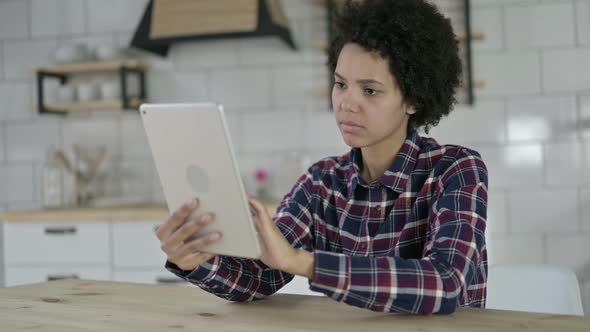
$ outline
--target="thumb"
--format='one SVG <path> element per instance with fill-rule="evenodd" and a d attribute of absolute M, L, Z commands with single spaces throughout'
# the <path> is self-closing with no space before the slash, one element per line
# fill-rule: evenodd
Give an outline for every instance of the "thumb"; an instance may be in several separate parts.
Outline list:
<path fill-rule="evenodd" d="M 259 231 L 266 230 L 272 221 L 267 211 L 265 206 L 259 201 L 251 197 L 248 199 L 250 206 L 253 211 L 254 218 L 255 218 L 259 228 Z"/>
<path fill-rule="evenodd" d="M 250 207 L 252 211 L 255 216 L 259 216 L 263 215 L 264 210 L 263 210 L 265 207 L 259 201 L 252 197 L 249 197 L 248 200 Z"/>

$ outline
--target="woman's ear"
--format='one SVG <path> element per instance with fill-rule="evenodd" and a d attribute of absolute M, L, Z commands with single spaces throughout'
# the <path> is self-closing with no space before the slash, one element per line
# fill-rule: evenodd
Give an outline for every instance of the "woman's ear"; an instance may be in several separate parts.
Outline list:
<path fill-rule="evenodd" d="M 404 105 L 405 113 L 409 115 L 412 115 L 416 113 L 416 110 L 414 106 L 409 104 L 410 103 L 404 102 Z"/>

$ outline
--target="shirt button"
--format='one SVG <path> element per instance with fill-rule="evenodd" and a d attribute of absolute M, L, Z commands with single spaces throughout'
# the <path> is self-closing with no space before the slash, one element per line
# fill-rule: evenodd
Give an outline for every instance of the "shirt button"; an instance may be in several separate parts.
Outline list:
<path fill-rule="evenodd" d="M 381 206 L 379 205 L 375 207 L 376 211 L 379 211 L 377 212 L 381 211 Z"/>
<path fill-rule="evenodd" d="M 359 246 L 361 246 L 361 249 L 366 249 L 367 245 L 366 243 L 363 243 Z"/>

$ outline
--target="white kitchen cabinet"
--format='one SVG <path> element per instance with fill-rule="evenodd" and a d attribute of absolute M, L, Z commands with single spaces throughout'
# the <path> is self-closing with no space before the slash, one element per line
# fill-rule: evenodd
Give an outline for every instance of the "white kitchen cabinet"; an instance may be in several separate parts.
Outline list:
<path fill-rule="evenodd" d="M 113 281 L 119 281 L 132 282 L 152 284 L 164 284 L 187 285 L 191 285 L 191 284 L 180 278 L 171 273 L 162 267 L 161 269 L 145 270 L 134 270 L 118 269 L 113 272 Z"/>
<path fill-rule="evenodd" d="M 19 265 L 73 265 L 77 264 L 86 265 L 92 264 L 109 266 L 110 262 L 109 247 L 109 225 L 105 223 L 92 223 L 42 224 L 31 222 L 24 223 L 8 223 L 4 225 L 4 250 L 5 262 L 6 266 Z"/>
<path fill-rule="evenodd" d="M 75 278 L 101 280 L 113 280 L 116 272 L 117 280 L 142 282 L 146 277 L 138 273 L 124 274 L 120 273 L 119 268 L 123 271 L 160 271 L 156 280 L 166 281 L 165 274 L 172 274 L 164 270 L 165 256 L 160 250 L 158 241 L 153 231 L 154 226 L 164 222 L 169 212 L 162 206 L 130 206 L 122 207 L 56 209 L 31 211 L 13 211 L 0 214 L 0 287 L 39 282 L 70 277 Z"/>
<path fill-rule="evenodd" d="M 5 279 L 5 286 L 12 286 L 56 280 L 70 278 L 93 280 L 111 280 L 111 272 L 109 266 L 81 267 L 77 266 L 69 267 L 51 267 L 47 266 L 27 267 L 9 267 L 6 268 Z"/>
<path fill-rule="evenodd" d="M 186 286 L 191 285 L 165 269 L 166 256 L 160 249 L 160 244 L 155 234 L 155 228 L 167 219 L 169 213 L 164 207 L 151 206 L 123 208 L 83 208 L 55 210 L 0 213 L 0 286 L 12 286 L 64 278 L 75 278 L 95 280 L 108 280 L 157 284 L 176 284 Z M 300 294 L 309 293 L 306 279 L 298 277 L 285 288 L 281 292 Z M 276 204 L 268 207 L 272 211 L 276 210 Z"/>
<path fill-rule="evenodd" d="M 160 250 L 160 243 L 155 234 L 155 229 L 163 221 L 153 220 L 154 221 L 136 222 L 116 222 L 112 223 L 113 245 L 113 264 L 115 271 L 119 269 L 140 268 L 160 268 L 164 266 L 166 259 L 166 255 Z"/>

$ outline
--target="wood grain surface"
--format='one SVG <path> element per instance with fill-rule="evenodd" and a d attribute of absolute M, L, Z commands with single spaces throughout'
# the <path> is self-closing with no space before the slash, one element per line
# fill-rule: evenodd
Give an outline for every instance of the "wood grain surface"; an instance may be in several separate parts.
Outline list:
<path fill-rule="evenodd" d="M 0 330 L 4 332 L 23 331 L 111 331 L 261 331 L 340 331 L 344 332 L 383 331 L 555 331 L 590 331 L 590 320 L 582 317 L 465 308 L 461 308 L 452 315 L 436 315 L 424 316 L 377 313 L 336 302 L 326 297 L 278 294 L 260 301 L 248 303 L 234 303 L 217 298 L 199 289 L 165 285 L 148 285 L 127 283 L 78 280 L 62 280 L 44 283 L 0 289 Z"/>

